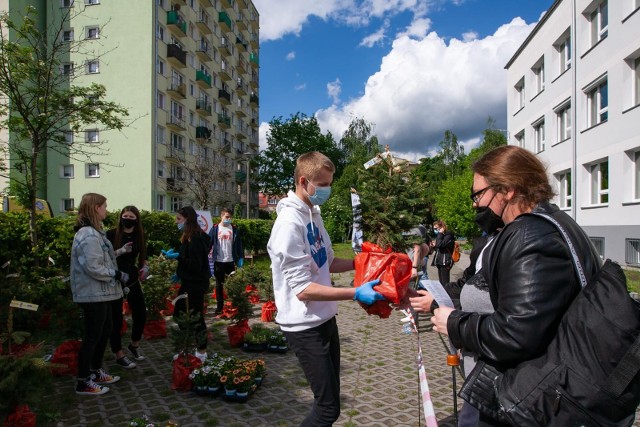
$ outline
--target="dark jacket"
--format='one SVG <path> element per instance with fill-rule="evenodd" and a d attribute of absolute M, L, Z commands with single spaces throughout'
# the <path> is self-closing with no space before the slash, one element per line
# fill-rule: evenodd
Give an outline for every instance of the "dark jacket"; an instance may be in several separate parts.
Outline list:
<path fill-rule="evenodd" d="M 455 238 L 454 234 L 450 231 L 446 231 L 445 233 L 439 233 L 436 238 L 434 249 L 435 249 L 435 254 L 433 258 L 432 265 L 435 266 L 453 266 L 452 255 L 455 244 Z"/>
<path fill-rule="evenodd" d="M 483 359 L 500 368 L 508 368 L 542 354 L 555 334 L 561 318 L 580 289 L 580 285 L 569 250 L 560 233 L 553 224 L 542 218 L 524 213 L 505 227 L 491 245 L 489 254 L 484 255 L 482 273 L 488 285 L 491 302 L 496 311 L 491 314 L 483 314 L 455 311 L 449 316 L 447 327 L 450 339 L 455 346 L 476 353 Z M 595 249 L 584 232 L 570 217 L 553 205 L 541 203 L 533 210 L 549 214 L 567 230 L 576 248 L 580 249 L 579 257 L 588 280 L 600 269 L 601 261 Z"/>
<path fill-rule="evenodd" d="M 210 246 L 210 238 L 205 232 L 201 231 L 193 235 L 190 240 L 182 244 L 179 251 L 178 264 L 176 273 L 183 282 L 208 282 L 211 275 L 208 260 L 208 254 Z"/>
<path fill-rule="evenodd" d="M 138 281 L 139 273 L 138 259 L 140 251 L 133 233 L 122 233 L 122 240 L 120 243 L 121 248 L 125 244 L 131 242 L 132 244 L 132 252 L 122 254 L 116 258 L 118 269 L 125 272 L 129 275 L 129 280 L 128 285 L 133 285 Z M 106 236 L 113 246 L 115 244 L 116 229 L 111 229 L 106 232 Z M 120 249 L 116 248 L 113 249 Z"/>
<path fill-rule="evenodd" d="M 232 225 L 233 234 L 232 239 L 232 254 L 234 263 L 237 263 L 240 258 L 244 258 L 244 253 L 241 238 L 238 230 L 236 226 Z M 218 230 L 219 224 L 215 224 L 209 231 L 209 237 L 211 240 L 211 257 L 214 263 L 216 260 L 219 248 L 218 245 Z"/>

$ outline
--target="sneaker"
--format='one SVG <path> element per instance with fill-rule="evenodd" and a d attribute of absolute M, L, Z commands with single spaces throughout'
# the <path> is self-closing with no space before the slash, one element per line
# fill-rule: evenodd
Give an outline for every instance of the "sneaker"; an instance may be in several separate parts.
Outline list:
<path fill-rule="evenodd" d="M 401 319 L 400 320 L 401 323 L 407 323 L 411 321 L 409 320 L 411 320 L 409 316 L 407 316 Z"/>
<path fill-rule="evenodd" d="M 136 347 L 131 344 L 128 347 L 128 349 L 131 353 L 134 359 L 138 361 L 144 360 L 145 356 L 144 355 L 143 356 L 139 347 L 140 346 Z"/>
<path fill-rule="evenodd" d="M 100 384 L 111 384 L 116 382 L 120 380 L 120 376 L 113 376 L 109 374 L 102 368 L 92 373 L 92 379 L 95 383 Z"/>
<path fill-rule="evenodd" d="M 204 364 L 205 361 L 207 357 L 207 355 L 206 350 L 204 353 L 200 353 L 200 352 L 196 350 L 194 353 L 195 358 L 196 357 Z"/>
<path fill-rule="evenodd" d="M 78 381 L 76 388 L 75 393 L 79 395 L 101 395 L 107 393 L 110 388 L 96 384 L 93 380 L 93 375 L 87 379 Z"/>
<path fill-rule="evenodd" d="M 136 368 L 137 365 L 130 359 L 126 356 L 123 356 L 123 357 L 116 359 L 116 363 L 120 366 L 125 369 L 131 369 Z"/>

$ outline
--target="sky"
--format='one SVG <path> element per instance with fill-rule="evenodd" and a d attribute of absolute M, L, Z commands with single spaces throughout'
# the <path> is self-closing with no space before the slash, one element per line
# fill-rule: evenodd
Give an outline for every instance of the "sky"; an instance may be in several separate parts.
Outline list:
<path fill-rule="evenodd" d="M 374 124 L 374 131 L 383 147 L 388 144 L 392 152 L 410 160 L 415 160 L 435 153 L 446 129 L 453 131 L 467 151 L 477 145 L 490 117 L 496 121 L 495 128 L 506 129 L 506 64 L 554 0 L 253 0 L 260 16 L 260 150 L 265 148 L 271 119 L 281 117 L 286 120 L 298 112 L 316 117 L 323 133 L 330 132 L 337 142 L 355 117 Z"/>

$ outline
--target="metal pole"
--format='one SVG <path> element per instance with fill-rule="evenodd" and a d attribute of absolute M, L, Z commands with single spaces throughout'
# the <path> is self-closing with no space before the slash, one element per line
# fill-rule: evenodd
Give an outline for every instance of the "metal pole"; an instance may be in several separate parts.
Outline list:
<path fill-rule="evenodd" d="M 247 186 L 246 193 L 247 198 L 246 201 L 246 218 L 249 219 L 250 217 L 250 169 L 249 165 L 250 161 L 250 157 L 248 157 L 247 160 L 246 167 L 247 165 L 246 178 L 246 188 Z"/>

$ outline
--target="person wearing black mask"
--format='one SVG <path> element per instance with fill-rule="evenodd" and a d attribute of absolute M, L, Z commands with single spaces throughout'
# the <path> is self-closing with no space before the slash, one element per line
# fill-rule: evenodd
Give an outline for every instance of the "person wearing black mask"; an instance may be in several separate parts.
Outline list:
<path fill-rule="evenodd" d="M 117 258 L 118 269 L 124 271 L 128 274 L 129 280 L 123 284 L 123 292 L 131 311 L 133 323 L 131 335 L 131 342 L 128 348 L 133 359 L 140 361 L 145 359 L 139 347 L 146 321 L 146 306 L 141 284 L 149 274 L 146 251 L 146 244 L 143 227 L 140 221 L 140 211 L 134 206 L 126 206 L 121 210 L 117 227 L 107 232 L 107 237 L 114 247 L 121 248 L 115 251 Z M 110 339 L 111 349 L 115 356 L 117 364 L 126 369 L 136 368 L 136 363 L 126 356 L 122 348 L 121 329 L 123 322 L 123 298 L 112 303 L 113 328 Z"/>

